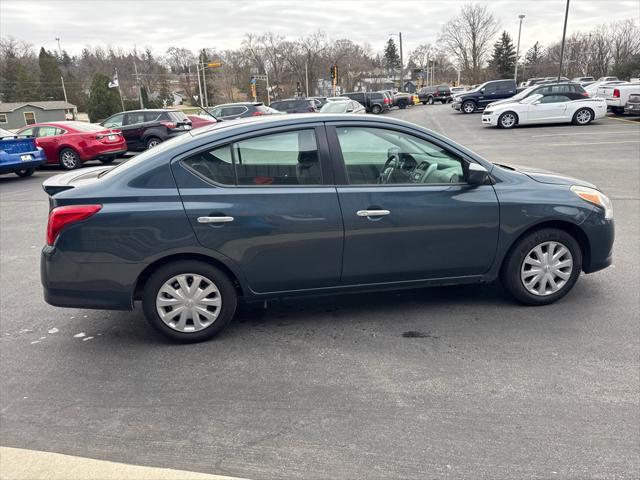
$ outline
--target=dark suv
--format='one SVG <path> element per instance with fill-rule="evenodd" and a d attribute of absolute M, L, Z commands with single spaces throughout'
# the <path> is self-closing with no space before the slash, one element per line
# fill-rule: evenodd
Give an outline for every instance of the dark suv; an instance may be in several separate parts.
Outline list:
<path fill-rule="evenodd" d="M 379 114 L 391 107 L 389 99 L 383 92 L 350 92 L 342 95 L 358 102 L 364 106 L 367 112 L 377 114 Z"/>
<path fill-rule="evenodd" d="M 207 110 L 218 120 L 229 120 L 233 119 L 281 113 L 274 109 L 266 106 L 261 102 L 239 102 L 237 103 L 221 104 Z"/>
<path fill-rule="evenodd" d="M 497 80 L 486 82 L 480 85 L 474 90 L 468 91 L 455 97 L 452 104 L 452 108 L 467 113 L 472 113 L 478 110 L 484 109 L 488 104 L 500 100 L 512 97 L 516 94 L 516 82 L 512 79 L 508 80 Z"/>
<path fill-rule="evenodd" d="M 271 107 L 281 112 L 292 113 L 303 113 L 318 112 L 317 102 L 313 99 L 305 98 L 293 98 L 291 99 L 287 99 L 275 101 L 271 103 Z"/>
<path fill-rule="evenodd" d="M 444 104 L 452 101 L 450 86 L 446 85 L 439 85 L 437 86 L 429 86 L 421 88 L 417 93 L 420 102 L 424 104 L 432 104 L 436 101 L 439 101 Z"/>
<path fill-rule="evenodd" d="M 192 123 L 184 113 L 180 111 L 157 109 L 147 109 L 122 112 L 109 117 L 100 124 L 106 128 L 115 128 L 120 130 L 127 143 L 127 149 L 131 151 L 141 151 L 155 146 L 168 139 L 186 132 L 192 128 Z"/>

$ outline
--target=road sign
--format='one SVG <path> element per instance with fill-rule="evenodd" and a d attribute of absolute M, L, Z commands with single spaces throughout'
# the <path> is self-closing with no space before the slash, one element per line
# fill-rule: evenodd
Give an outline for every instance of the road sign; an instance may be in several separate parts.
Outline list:
<path fill-rule="evenodd" d="M 267 75 L 254 75 L 253 78 L 263 81 L 267 81 L 268 78 Z"/>

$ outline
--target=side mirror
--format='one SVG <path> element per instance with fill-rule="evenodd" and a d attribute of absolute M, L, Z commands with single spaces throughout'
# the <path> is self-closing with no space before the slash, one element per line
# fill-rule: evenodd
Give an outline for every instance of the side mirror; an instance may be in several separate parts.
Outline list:
<path fill-rule="evenodd" d="M 539 100 L 537 100 L 533 102 L 533 105 L 537 105 L 541 104 L 541 101 Z"/>
<path fill-rule="evenodd" d="M 483 94 L 485 93 L 485 89 L 483 87 L 479 92 Z"/>
<path fill-rule="evenodd" d="M 487 183 L 489 178 L 489 174 L 487 170 L 481 165 L 476 163 L 470 163 L 468 167 L 467 180 L 468 185 L 483 185 Z"/>
<path fill-rule="evenodd" d="M 348 113 L 352 113 L 354 111 L 353 108 L 349 107 L 350 108 L 347 108 L 346 112 Z"/>

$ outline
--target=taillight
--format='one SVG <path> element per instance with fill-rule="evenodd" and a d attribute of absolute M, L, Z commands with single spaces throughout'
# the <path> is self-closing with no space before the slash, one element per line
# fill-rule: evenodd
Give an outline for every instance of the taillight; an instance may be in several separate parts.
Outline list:
<path fill-rule="evenodd" d="M 264 112 L 258 111 L 256 111 L 251 114 L 253 116 L 259 116 L 264 115 Z"/>
<path fill-rule="evenodd" d="M 102 205 L 73 205 L 57 207 L 50 212 L 48 220 L 46 238 L 47 245 L 52 246 L 55 242 L 62 229 L 69 225 L 86 219 L 97 213 L 103 206 Z"/>
<path fill-rule="evenodd" d="M 383 101 L 386 105 L 387 104 L 389 103 L 389 100 L 386 96 Z"/>
<path fill-rule="evenodd" d="M 164 125 L 165 127 L 169 129 L 173 129 L 177 127 L 176 123 L 172 122 L 161 121 L 160 123 Z"/>
<path fill-rule="evenodd" d="M 615 90 L 614 88 L 613 94 L 613 98 L 620 98 L 620 90 L 616 88 Z"/>

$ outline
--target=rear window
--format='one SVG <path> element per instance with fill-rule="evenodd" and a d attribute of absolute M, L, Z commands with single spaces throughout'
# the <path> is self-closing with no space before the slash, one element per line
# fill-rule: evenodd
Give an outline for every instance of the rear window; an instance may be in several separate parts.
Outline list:
<path fill-rule="evenodd" d="M 188 120 L 188 118 L 183 111 L 172 111 L 168 113 L 170 118 L 173 120 L 180 122 Z"/>
<path fill-rule="evenodd" d="M 378 100 L 385 97 L 384 96 L 384 95 L 380 93 L 372 93 L 371 96 L 372 99 L 374 99 Z"/>
<path fill-rule="evenodd" d="M 102 131 L 106 128 L 104 126 L 87 123 L 79 122 L 69 122 L 64 124 L 69 126 L 69 127 L 82 132 L 95 132 Z"/>

